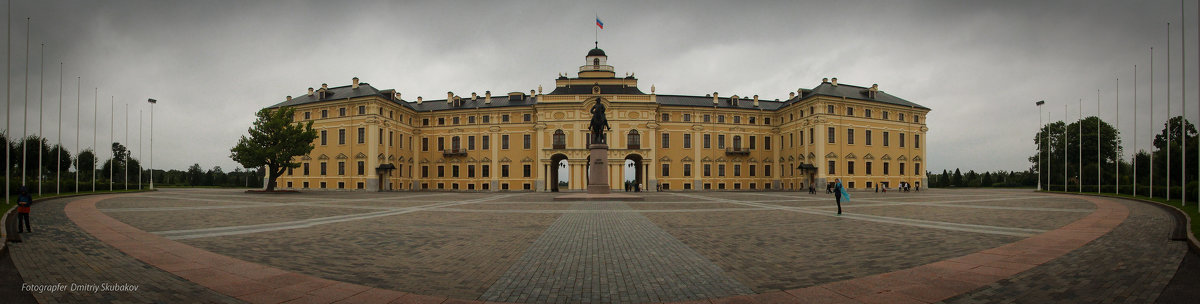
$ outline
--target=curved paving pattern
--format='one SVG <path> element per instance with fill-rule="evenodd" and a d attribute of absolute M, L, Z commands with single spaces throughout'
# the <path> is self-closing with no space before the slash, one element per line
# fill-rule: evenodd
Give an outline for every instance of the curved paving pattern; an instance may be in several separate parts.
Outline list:
<path fill-rule="evenodd" d="M 646 203 L 553 203 L 549 194 L 394 193 L 390 194 L 318 193 L 290 196 L 256 196 L 227 191 L 191 190 L 77 199 L 63 211 L 101 247 L 156 272 L 175 279 L 174 292 L 225 295 L 249 302 L 460 302 L 456 298 L 537 303 L 680 301 L 835 302 L 854 303 L 987 302 L 1024 296 L 1054 302 L 1107 286 L 1081 283 L 1114 280 L 1149 291 L 1100 293 L 1132 301 L 1153 300 L 1171 277 L 1185 249 L 1179 245 L 1153 241 L 1155 229 L 1166 229 L 1161 211 L 1134 203 L 1108 199 L 1037 195 L 1021 191 L 939 191 L 908 194 L 855 194 L 847 215 L 836 216 L 826 196 L 791 193 L 753 193 L 703 192 L 647 194 Z M 261 218 L 244 212 L 270 206 L 313 209 L 342 208 L 340 213 Z M 176 230 L 146 217 L 161 212 L 178 212 Z M 1119 260 L 1122 271 L 1089 269 L 1089 264 L 1104 260 Z M 204 212 L 227 220 L 218 224 L 186 216 L 188 212 Z M 86 255 L 54 253 L 39 257 L 31 259 L 86 259 Z M 56 271 L 85 272 L 86 267 L 50 267 Z M 1072 279 L 1055 280 L 1046 276 L 1065 273 Z M 75 227 L 59 218 L 55 226 Z M 154 299 L 157 293 L 144 293 L 143 299 Z M 59 281 L 80 276 L 68 273 Z"/>

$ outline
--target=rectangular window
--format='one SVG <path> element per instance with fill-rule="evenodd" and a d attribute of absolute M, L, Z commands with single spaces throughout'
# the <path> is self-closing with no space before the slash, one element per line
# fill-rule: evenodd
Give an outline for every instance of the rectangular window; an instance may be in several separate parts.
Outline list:
<path fill-rule="evenodd" d="M 422 166 L 422 177 L 424 178 L 428 178 L 429 176 L 429 166 Z"/>
<path fill-rule="evenodd" d="M 490 115 L 485 115 L 481 117 L 482 121 L 482 123 L 490 123 Z"/>
<path fill-rule="evenodd" d="M 501 148 L 504 149 L 509 149 L 509 135 L 502 135 L 501 140 L 502 138 L 502 144 Z"/>
<path fill-rule="evenodd" d="M 527 165 L 523 165 L 523 171 L 524 175 L 523 176 L 527 178 L 532 176 L 532 165 L 525 164 Z"/>
<path fill-rule="evenodd" d="M 365 162 L 363 161 L 358 161 L 357 164 L 357 175 L 365 175 Z"/>
<path fill-rule="evenodd" d="M 501 122 L 504 123 L 510 122 L 510 115 L 508 114 L 503 114 L 502 117 Z"/>
<path fill-rule="evenodd" d="M 767 136 L 765 136 L 764 139 L 764 149 L 770 150 L 771 148 L 771 137 Z"/>
<path fill-rule="evenodd" d="M 703 167 L 703 174 L 706 178 L 707 177 L 711 176 L 711 164 L 704 164 Z"/>
<path fill-rule="evenodd" d="M 468 116 L 468 124 L 472 124 L 476 123 L 476 116 L 471 115 L 473 116 Z"/>
<path fill-rule="evenodd" d="M 339 129 L 339 137 L 338 144 L 340 145 L 344 145 L 346 142 L 345 138 L 346 136 L 346 130 L 344 129 Z"/>
<path fill-rule="evenodd" d="M 764 165 L 764 176 L 768 177 L 772 176 L 772 174 L 771 165 Z"/>
<path fill-rule="evenodd" d="M 669 168 L 669 164 L 662 164 L 661 167 L 662 167 L 661 172 L 662 170 L 661 175 L 663 177 L 669 177 L 670 175 Z"/>
<path fill-rule="evenodd" d="M 305 112 L 304 115 L 304 120 L 310 120 L 311 118 L 311 113 L 309 112 Z"/>
<path fill-rule="evenodd" d="M 827 114 L 835 114 L 835 107 L 832 105 L 827 105 Z"/>
<path fill-rule="evenodd" d="M 437 177 L 442 178 L 440 177 L 445 177 L 445 166 L 440 165 L 438 166 L 437 167 Z"/>
<path fill-rule="evenodd" d="M 507 178 L 508 176 L 509 178 L 509 165 L 501 165 L 501 177 Z"/>
<path fill-rule="evenodd" d="M 531 149 L 531 143 L 532 143 L 530 134 L 524 134 L 523 137 L 523 148 L 526 149 Z"/>
<path fill-rule="evenodd" d="M 683 171 L 683 176 L 688 177 L 692 176 L 691 168 L 691 164 L 684 164 L 683 167 L 684 173 Z"/>
<path fill-rule="evenodd" d="M 835 171 L 836 162 L 831 160 L 832 161 L 828 161 L 828 169 L 827 174 L 832 175 L 836 174 Z"/>
<path fill-rule="evenodd" d="M 748 124 L 754 125 L 755 123 L 756 125 L 756 117 L 752 116 L 748 118 Z"/>
<path fill-rule="evenodd" d="M 913 115 L 913 122 L 915 123 L 919 123 L 920 121 L 919 116 L 915 115 Z"/>
<path fill-rule="evenodd" d="M 854 144 L 854 129 L 847 129 L 847 144 Z"/>
<path fill-rule="evenodd" d="M 809 133 L 811 135 L 809 138 L 809 144 L 813 144 L 816 136 L 815 135 L 815 128 L 810 128 Z M 800 140 L 803 141 L 803 139 Z"/>
<path fill-rule="evenodd" d="M 890 132 L 884 131 L 883 134 L 883 146 L 885 147 L 889 146 L 889 142 L 890 142 L 889 138 Z"/>
<path fill-rule="evenodd" d="M 357 140 L 359 144 L 365 143 L 365 128 L 358 128 L 358 136 Z"/>
<path fill-rule="evenodd" d="M 661 134 L 661 146 L 664 150 L 670 147 L 670 138 L 669 133 L 665 132 Z"/>
<path fill-rule="evenodd" d="M 854 109 L 851 107 L 847 107 L 846 110 L 846 115 L 849 116 L 854 116 Z"/>
<path fill-rule="evenodd" d="M 848 161 L 847 164 L 847 169 L 846 171 L 848 175 L 854 175 L 854 161 Z"/>
<path fill-rule="evenodd" d="M 445 118 L 443 117 L 439 117 L 438 119 L 437 117 L 438 125 L 445 125 Z"/>
<path fill-rule="evenodd" d="M 921 141 L 920 140 L 920 135 L 918 134 L 914 134 L 914 140 L 913 142 L 914 148 L 919 149 Z"/>
<path fill-rule="evenodd" d="M 722 176 L 721 177 L 725 176 L 725 165 L 723 164 L 719 164 L 718 167 L 718 176 Z"/>
<path fill-rule="evenodd" d="M 323 175 L 327 175 L 327 163 L 325 162 L 321 162 L 320 165 L 320 175 L 325 176 Z"/>
<path fill-rule="evenodd" d="M 669 122 L 670 120 L 670 115 L 666 113 L 662 113 L 664 114 L 661 114 L 661 121 L 664 122 Z"/>
<path fill-rule="evenodd" d="M 481 177 L 485 178 L 490 177 L 490 165 L 481 165 L 481 169 L 480 171 Z M 485 184 L 485 189 L 487 189 L 486 186 L 488 184 Z"/>
<path fill-rule="evenodd" d="M 474 178 L 476 174 L 475 167 L 474 165 L 468 165 L 467 168 L 467 177 L 470 178 Z"/>
<path fill-rule="evenodd" d="M 721 134 L 718 134 L 717 145 L 718 145 L 718 149 L 725 149 L 725 135 Z"/>
<path fill-rule="evenodd" d="M 526 122 L 531 122 L 532 120 L 532 115 L 530 114 L 523 114 L 523 121 Z"/>
<path fill-rule="evenodd" d="M 711 135 L 709 134 L 704 134 L 703 137 L 703 148 L 708 149 L 712 148 L 711 147 Z"/>
<path fill-rule="evenodd" d="M 899 172 L 901 176 L 905 175 L 905 163 L 900 163 L 899 166 Z"/>
<path fill-rule="evenodd" d="M 691 122 L 692 120 L 691 114 L 686 113 L 684 114 L 683 115 L 683 121 L 686 122 Z"/>
<path fill-rule="evenodd" d="M 327 118 L 328 116 L 328 111 L 326 110 L 321 110 L 321 118 Z"/>
<path fill-rule="evenodd" d="M 865 130 L 864 134 L 865 138 L 865 145 L 869 145 L 868 146 L 872 145 L 872 131 L 870 130 Z"/>
<path fill-rule="evenodd" d="M 887 111 L 883 111 L 882 114 L 882 119 L 887 120 L 885 119 L 889 119 L 889 112 Z"/>
<path fill-rule="evenodd" d="M 688 149 L 692 148 L 692 138 L 690 133 L 686 133 L 684 134 L 683 135 L 683 148 Z"/>
<path fill-rule="evenodd" d="M 346 116 L 346 109 L 344 108 L 339 108 L 339 112 L 340 116 Z"/>
<path fill-rule="evenodd" d="M 741 165 L 739 164 L 735 164 L 733 167 L 733 176 L 741 176 Z"/>
<path fill-rule="evenodd" d="M 828 130 L 828 143 L 835 143 L 835 136 L 836 136 L 834 127 L 829 127 Z"/>
<path fill-rule="evenodd" d="M 304 176 L 310 175 L 310 167 L 309 163 L 303 163 L 303 169 L 302 171 Z"/>
<path fill-rule="evenodd" d="M 914 175 L 918 175 L 918 176 L 922 174 L 920 167 L 920 163 L 915 163 L 914 166 Z"/>
<path fill-rule="evenodd" d="M 467 137 L 467 149 L 470 150 L 475 150 L 475 136 L 472 135 Z"/>
<path fill-rule="evenodd" d="M 725 116 L 723 115 L 718 115 L 717 118 L 717 122 L 720 123 L 725 123 Z"/>
<path fill-rule="evenodd" d="M 327 130 L 321 130 L 321 136 L 320 134 L 321 140 L 321 145 L 327 145 Z"/>
<path fill-rule="evenodd" d="M 756 176 L 756 165 L 749 165 L 748 170 L 749 176 L 753 177 Z"/>
<path fill-rule="evenodd" d="M 453 117 L 452 120 L 452 124 L 455 125 L 459 125 L 460 123 L 460 117 Z"/>
<path fill-rule="evenodd" d="M 460 166 L 458 165 L 452 165 L 451 168 L 451 176 L 455 178 L 458 178 L 460 173 Z"/>
<path fill-rule="evenodd" d="M 430 121 L 429 118 L 425 118 L 421 120 L 423 121 L 422 122 L 423 126 L 428 126 L 430 125 Z"/>
<path fill-rule="evenodd" d="M 703 120 L 701 120 L 705 123 L 710 123 L 711 121 L 711 115 L 707 114 L 704 114 L 703 116 Z"/>
<path fill-rule="evenodd" d="M 904 121 L 904 113 L 898 113 L 897 116 L 899 121 Z"/>
<path fill-rule="evenodd" d="M 488 135 L 483 135 L 481 139 L 481 149 L 486 150 L 490 149 L 490 136 Z"/>
<path fill-rule="evenodd" d="M 905 140 L 906 138 L 904 133 L 899 133 L 899 147 L 903 148 L 905 145 Z"/>
<path fill-rule="evenodd" d="M 338 175 L 345 175 L 345 162 L 343 161 L 339 161 L 338 164 Z"/>
<path fill-rule="evenodd" d="M 884 164 L 883 162 L 883 173 L 885 176 L 890 174 L 889 170 L 890 168 L 889 163 L 885 162 Z"/>
<path fill-rule="evenodd" d="M 445 151 L 445 145 L 444 147 L 445 139 L 444 137 L 438 137 L 437 140 L 437 151 Z"/>
<path fill-rule="evenodd" d="M 429 143 L 428 138 L 424 137 L 422 139 L 422 151 L 429 151 Z"/>
<path fill-rule="evenodd" d="M 736 124 L 740 124 L 741 122 L 741 116 L 734 116 L 733 119 L 733 123 Z"/>
<path fill-rule="evenodd" d="M 764 125 L 771 125 L 771 119 L 770 117 L 766 117 L 762 120 L 764 121 Z"/>
<path fill-rule="evenodd" d="M 869 109 L 865 109 L 864 112 L 864 116 L 867 118 L 871 118 L 872 116 L 872 111 Z"/>
<path fill-rule="evenodd" d="M 871 175 L 872 173 L 872 162 L 869 161 L 865 163 L 865 174 L 867 175 Z"/>
<path fill-rule="evenodd" d="M 392 131 L 388 131 L 388 145 L 389 147 L 394 145 L 394 132 Z"/>

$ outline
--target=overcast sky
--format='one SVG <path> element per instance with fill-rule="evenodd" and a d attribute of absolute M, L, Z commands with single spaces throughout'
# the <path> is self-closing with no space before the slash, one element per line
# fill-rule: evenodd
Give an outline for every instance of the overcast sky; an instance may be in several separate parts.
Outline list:
<path fill-rule="evenodd" d="M 1097 88 L 1104 120 L 1115 119 L 1117 77 L 1120 81 L 1120 126 L 1128 150 L 1133 141 L 1134 64 L 1138 65 L 1139 147 L 1149 147 L 1150 50 L 1153 46 L 1157 130 L 1165 116 L 1167 22 L 1171 22 L 1172 110 L 1178 115 L 1180 96 L 1180 2 L 1174 1 L 828 1 L 801 2 L 601 1 L 362 2 L 352 1 L 70 1 L 43 0 L 13 2 L 11 26 L 11 133 L 18 138 L 26 125 L 36 134 L 38 101 L 45 100 L 46 136 L 56 142 L 60 61 L 64 70 L 63 141 L 75 153 L 77 98 L 82 98 L 82 146 L 93 146 L 92 129 L 99 129 L 99 142 L 109 143 L 110 97 L 117 103 L 116 141 L 128 144 L 138 158 L 138 110 L 146 111 L 143 145 L 149 147 L 148 98 L 155 98 L 155 167 L 179 170 L 197 162 L 207 169 L 217 164 L 228 171 L 240 166 L 228 158 L 229 150 L 254 119 L 254 112 L 324 83 L 340 87 L 356 76 L 380 89 L 395 88 L 407 99 L 441 97 L 449 90 L 457 93 L 527 91 L 540 85 L 552 89 L 557 73 L 576 71 L 593 42 L 596 15 L 606 23 L 598 38 L 619 75 L 635 72 L 645 92 L 654 84 L 660 94 L 760 95 L 765 99 L 786 98 L 789 91 L 817 86 L 822 77 L 837 77 L 843 83 L 867 86 L 877 82 L 882 90 L 933 109 L 928 118 L 927 169 L 1021 170 L 1028 168 L 1038 118 L 1034 101 L 1046 100 L 1045 112 L 1062 121 L 1064 103 L 1074 121 L 1082 98 L 1084 116 L 1097 113 Z M 1198 116 L 1196 3 L 1186 7 L 1189 118 Z M 24 124 L 27 16 L 31 18 L 29 81 L 30 120 Z M 39 94 L 42 43 L 45 43 L 45 97 Z M 130 104 L 130 137 L 124 136 L 124 104 Z M 76 77 L 81 77 L 82 94 L 76 94 Z M 99 99 L 99 123 L 92 118 Z"/>

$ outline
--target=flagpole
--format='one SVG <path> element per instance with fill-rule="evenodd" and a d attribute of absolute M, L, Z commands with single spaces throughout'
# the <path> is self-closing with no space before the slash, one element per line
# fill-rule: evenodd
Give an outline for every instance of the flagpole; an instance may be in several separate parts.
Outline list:
<path fill-rule="evenodd" d="M 82 163 L 80 157 L 79 157 L 82 152 L 81 147 L 81 114 L 82 110 L 81 95 L 81 77 L 77 76 L 77 123 L 76 150 L 77 152 L 75 164 L 76 171 L 75 176 L 75 183 L 74 192 L 79 194 L 80 188 L 79 180 L 81 173 L 81 167 Z"/>
<path fill-rule="evenodd" d="M 42 183 L 43 175 L 43 152 L 40 148 L 41 143 L 40 142 L 45 140 L 43 131 L 44 103 L 44 43 L 42 43 L 40 51 L 40 69 L 39 76 L 40 80 L 39 91 L 39 130 L 38 134 L 40 138 L 38 149 L 38 194 L 43 195 Z"/>
<path fill-rule="evenodd" d="M 139 156 L 141 155 L 143 147 L 142 142 L 143 118 L 142 110 L 139 108 L 139 127 L 138 131 L 139 139 Z M 140 166 L 140 160 L 139 162 L 138 175 L 139 181 L 138 186 L 138 190 L 142 190 L 142 171 L 144 171 Z"/>
<path fill-rule="evenodd" d="M 1116 169 L 1114 193 L 1118 194 L 1120 193 L 1119 188 L 1120 182 L 1119 178 L 1120 172 L 1120 167 L 1119 163 L 1121 159 L 1121 149 L 1120 144 L 1114 145 L 1114 161 Z M 1115 101 L 1115 136 L 1119 137 L 1120 132 L 1119 127 L 1119 78 L 1116 78 L 1116 83 L 1114 99 Z"/>
<path fill-rule="evenodd" d="M 129 163 L 128 163 L 130 151 L 127 146 L 126 152 L 124 155 L 124 173 L 125 175 L 123 179 L 123 183 L 125 184 L 125 190 L 129 190 L 128 175 Z M 126 116 L 125 123 L 125 135 L 124 139 L 129 142 L 128 122 L 129 120 L 128 104 L 126 102 L 125 107 L 125 112 Z"/>
<path fill-rule="evenodd" d="M 115 96 L 110 95 L 110 143 L 111 141 L 110 147 L 116 143 L 115 138 Z M 117 159 L 116 160 L 117 155 L 115 155 L 116 150 L 113 149 L 114 154 L 112 156 L 110 160 L 110 166 L 109 170 L 110 176 L 110 192 L 114 190 L 114 175 L 115 167 Z"/>
<path fill-rule="evenodd" d="M 93 148 L 92 179 L 91 181 L 92 185 L 92 192 L 96 192 L 96 170 L 98 166 L 98 110 L 98 88 L 94 88 L 94 124 L 93 131 L 94 135 L 93 142 Z"/>
<path fill-rule="evenodd" d="M 1063 168 L 1064 172 L 1064 192 L 1068 192 L 1068 163 L 1067 165 L 1068 160 L 1067 151 L 1068 151 L 1067 144 L 1068 141 L 1067 136 L 1067 126 L 1065 122 L 1068 120 L 1068 106 L 1064 102 L 1064 125 L 1063 142 L 1064 148 L 1063 152 L 1064 156 L 1064 164 Z"/>
<path fill-rule="evenodd" d="M 1082 98 L 1080 98 L 1078 102 L 1078 114 L 1079 118 L 1078 125 L 1079 125 L 1078 132 L 1079 132 L 1078 139 L 1078 159 L 1077 163 L 1078 167 L 1078 180 L 1077 182 L 1079 186 L 1078 192 L 1082 193 L 1082 152 L 1083 148 L 1082 143 L 1082 126 L 1084 121 L 1082 117 Z"/>
<path fill-rule="evenodd" d="M 63 65 L 60 61 L 60 85 L 59 96 L 58 119 L 59 123 L 58 130 L 58 143 L 57 160 L 55 164 L 56 170 L 56 194 L 61 194 L 61 158 L 64 148 L 62 138 L 62 112 L 63 104 L 62 100 L 63 82 Z"/>
<path fill-rule="evenodd" d="M 1101 124 L 1100 113 L 1101 109 L 1100 102 L 1100 91 L 1101 90 L 1097 89 L 1097 145 L 1097 193 L 1101 193 L 1102 185 L 1102 177 L 1101 172 L 1102 168 L 1101 147 Z"/>
<path fill-rule="evenodd" d="M 1042 185 L 1041 172 L 1043 171 L 1042 158 L 1043 151 L 1039 151 L 1038 158 L 1038 184 L 1037 190 L 1040 191 L 1042 190 L 1041 185 Z M 1039 129 L 1044 128 L 1044 124 L 1042 121 L 1043 116 L 1042 115 L 1041 107 L 1044 103 L 1044 101 L 1039 101 L 1035 104 L 1038 106 L 1039 114 Z M 1042 150 L 1042 146 L 1039 142 L 1038 150 Z"/>
<path fill-rule="evenodd" d="M 22 159 L 21 163 L 22 171 L 22 176 L 21 183 L 22 187 L 26 187 L 27 167 L 28 167 L 27 158 L 28 143 L 26 139 L 28 136 L 28 100 L 29 66 L 29 48 L 30 18 L 27 17 L 27 39 L 25 72 L 24 93 L 24 110 L 22 127 L 23 131 L 23 135 L 21 139 L 22 147 Z"/>
<path fill-rule="evenodd" d="M 11 156 L 7 156 L 12 152 L 9 146 L 12 140 L 11 135 L 11 75 L 10 71 L 11 61 L 11 14 L 12 0 L 8 1 L 6 24 L 6 51 L 5 74 L 6 83 L 5 88 L 6 109 L 5 114 L 6 120 L 6 125 L 4 130 L 5 136 L 5 170 L 6 177 L 5 180 L 5 203 L 10 202 L 11 190 Z"/>
<path fill-rule="evenodd" d="M 1148 130 L 1155 133 L 1153 116 L 1154 112 L 1154 100 L 1153 96 L 1154 88 L 1154 67 L 1153 52 L 1154 48 L 1150 47 L 1150 101 L 1151 105 L 1150 112 L 1150 120 L 1151 126 Z M 1154 155 L 1153 146 L 1153 136 L 1151 136 L 1152 144 L 1150 155 L 1150 173 L 1149 177 L 1150 183 L 1150 189 L 1149 196 L 1152 200 L 1154 192 L 1154 164 L 1153 159 Z"/>
<path fill-rule="evenodd" d="M 1132 161 L 1133 173 L 1133 195 L 1137 197 L 1137 179 L 1138 175 L 1137 166 L 1138 144 L 1137 121 L 1137 108 L 1138 104 L 1137 97 L 1137 65 L 1134 65 L 1134 111 L 1135 111 L 1133 116 L 1134 120 L 1134 129 L 1133 133 L 1134 137 L 1133 148 L 1134 152 Z"/>
<path fill-rule="evenodd" d="M 1181 85 L 1181 120 L 1181 171 L 1181 206 L 1186 206 L 1187 197 L 1186 196 L 1186 183 L 1187 166 L 1186 161 L 1187 157 L 1186 146 L 1186 123 L 1186 56 L 1187 58 L 1185 34 L 1186 28 L 1184 9 L 1185 1 L 1181 0 L 1181 28 L 1180 32 L 1181 38 Z"/>
<path fill-rule="evenodd" d="M 1167 125 L 1166 129 L 1167 147 L 1166 145 L 1167 153 L 1167 174 L 1166 193 L 1165 197 L 1169 202 L 1171 195 L 1171 169 L 1172 165 L 1171 150 L 1173 150 L 1171 144 L 1171 138 L 1174 134 L 1174 130 L 1172 122 L 1173 118 L 1171 115 L 1171 88 L 1171 72 L 1170 37 L 1170 21 L 1167 24 L 1167 32 L 1168 36 L 1167 43 L 1167 70 L 1167 92 L 1166 96 L 1167 112 Z"/>

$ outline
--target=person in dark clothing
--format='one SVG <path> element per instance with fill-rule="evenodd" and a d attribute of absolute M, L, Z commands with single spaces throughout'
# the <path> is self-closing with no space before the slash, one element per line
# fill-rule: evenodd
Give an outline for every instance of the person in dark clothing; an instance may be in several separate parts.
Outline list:
<path fill-rule="evenodd" d="M 29 217 L 30 213 L 30 207 L 32 204 L 33 200 L 26 187 L 21 187 L 18 199 L 18 233 L 27 232 L 32 232 L 30 225 L 30 221 Z"/>
<path fill-rule="evenodd" d="M 810 194 L 815 194 L 815 188 L 814 186 L 810 184 L 810 186 L 808 188 Z"/>
<path fill-rule="evenodd" d="M 875 187 L 875 192 L 878 193 L 879 191 L 879 187 L 877 183 Z"/>
<path fill-rule="evenodd" d="M 849 200 L 849 196 L 842 184 L 840 179 L 835 179 L 835 183 L 833 187 L 833 191 L 837 205 L 838 209 L 838 215 L 841 215 L 842 213 L 841 203 L 844 196 L 847 201 Z"/>

